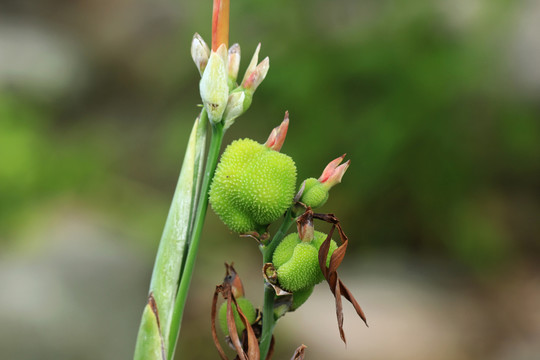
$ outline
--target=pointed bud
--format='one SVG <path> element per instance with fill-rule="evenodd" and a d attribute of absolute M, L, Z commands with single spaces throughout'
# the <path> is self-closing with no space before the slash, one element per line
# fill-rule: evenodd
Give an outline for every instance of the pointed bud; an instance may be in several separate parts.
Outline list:
<path fill-rule="evenodd" d="M 195 33 L 192 41 L 191 48 L 191 55 L 200 73 L 201 77 L 207 64 L 209 59 L 210 54 L 210 50 L 208 46 L 203 39 L 198 33 Z"/>
<path fill-rule="evenodd" d="M 242 84 L 246 81 L 249 76 L 255 69 L 257 65 L 258 61 L 258 57 L 261 46 L 261 43 L 259 43 L 249 64 L 243 79 L 242 82 Z"/>
<path fill-rule="evenodd" d="M 269 59 L 267 56 L 249 75 L 242 84 L 245 89 L 254 92 L 262 82 L 266 76 L 268 72 L 269 68 Z"/>
<path fill-rule="evenodd" d="M 341 182 L 343 176 L 350 164 L 350 160 L 343 164 L 339 165 L 343 160 L 346 154 L 333 160 L 327 165 L 319 179 L 311 178 L 306 179 L 304 183 L 304 189 L 301 196 L 300 201 L 302 203 L 313 208 L 317 208 L 325 204 L 329 196 L 329 190 L 335 185 Z"/>
<path fill-rule="evenodd" d="M 227 58 L 227 51 L 225 45 L 223 44 L 219 47 L 217 52 L 212 51 L 207 65 L 202 76 L 200 83 L 200 92 L 203 103 L 207 111 L 210 122 L 215 123 L 220 122 L 226 107 L 229 95 L 229 91 L 227 79 L 227 68 L 226 64 Z"/>
<path fill-rule="evenodd" d="M 233 84 L 236 81 L 239 69 L 240 60 L 241 56 L 241 53 L 239 44 L 235 43 L 235 44 L 231 46 L 228 52 L 228 72 L 229 78 Z"/>
<path fill-rule="evenodd" d="M 289 122 L 289 116 L 288 111 L 285 114 L 284 120 L 282 122 L 279 126 L 273 129 L 269 137 L 264 145 L 269 148 L 279 152 L 285 140 L 288 128 Z"/>
<path fill-rule="evenodd" d="M 342 177 L 348 168 L 350 164 L 350 160 L 343 164 L 339 165 L 343 160 L 346 154 L 342 155 L 342 156 L 335 159 L 328 164 L 319 178 L 318 181 L 326 186 L 328 189 L 341 182 Z"/>

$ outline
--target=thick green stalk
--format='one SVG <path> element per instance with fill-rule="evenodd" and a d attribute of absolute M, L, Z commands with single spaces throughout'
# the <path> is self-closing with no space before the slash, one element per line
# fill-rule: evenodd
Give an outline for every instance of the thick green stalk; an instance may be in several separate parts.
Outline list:
<path fill-rule="evenodd" d="M 264 292 L 263 315 L 262 329 L 262 333 L 259 348 L 260 346 L 260 359 L 265 360 L 270 346 L 274 328 L 276 324 L 274 316 L 274 312 L 275 292 L 271 286 L 265 285 Z"/>
<path fill-rule="evenodd" d="M 262 331 L 260 343 L 260 359 L 265 360 L 269 349 L 275 324 L 276 324 L 274 316 L 275 291 L 272 287 L 265 284 L 264 289 L 263 317 L 262 322 Z M 291 207 L 286 213 L 284 221 L 274 236 L 271 242 L 266 246 L 262 248 L 263 258 L 263 263 L 265 264 L 271 262 L 273 254 L 276 248 L 285 236 L 288 230 L 295 220 L 292 209 Z"/>
<path fill-rule="evenodd" d="M 272 262 L 272 257 L 275 250 L 281 241 L 285 236 L 290 227 L 295 221 L 295 218 L 292 208 L 289 208 L 284 217 L 284 221 L 278 230 L 275 234 L 271 242 L 267 245 L 262 248 L 263 256 L 263 262 L 266 263 Z"/>
<path fill-rule="evenodd" d="M 168 360 L 173 359 L 175 348 L 179 333 L 185 305 L 190 284 L 199 244 L 208 203 L 208 192 L 217 164 L 224 133 L 223 124 L 219 123 L 212 126 L 212 134 L 204 176 L 197 206 L 196 214 L 191 234 L 188 251 L 181 277 L 175 302 L 170 329 L 170 336 L 168 342 Z"/>
<path fill-rule="evenodd" d="M 161 354 L 166 348 L 173 311 L 173 307 L 184 258 L 183 254 L 186 249 L 195 211 L 195 197 L 199 190 L 201 170 L 203 166 L 204 154 L 206 143 L 207 116 L 204 109 L 195 122 L 191 132 L 175 192 L 160 242 L 154 266 L 150 287 L 151 300 L 153 312 L 149 312 L 147 304 L 142 318 L 138 336 L 135 354 L 135 359 L 156 359 L 155 354 Z M 162 339 L 158 349 L 154 348 L 158 345 L 157 339 Z M 162 359 L 162 355 L 157 358 Z"/>

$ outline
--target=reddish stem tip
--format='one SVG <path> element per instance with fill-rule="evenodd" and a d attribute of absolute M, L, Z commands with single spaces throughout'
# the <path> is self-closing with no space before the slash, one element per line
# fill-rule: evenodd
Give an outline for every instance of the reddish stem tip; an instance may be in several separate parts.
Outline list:
<path fill-rule="evenodd" d="M 230 0 L 214 0 L 213 5 L 212 35 L 212 50 L 216 52 L 220 45 L 223 44 L 228 48 L 229 29 L 229 14 Z"/>

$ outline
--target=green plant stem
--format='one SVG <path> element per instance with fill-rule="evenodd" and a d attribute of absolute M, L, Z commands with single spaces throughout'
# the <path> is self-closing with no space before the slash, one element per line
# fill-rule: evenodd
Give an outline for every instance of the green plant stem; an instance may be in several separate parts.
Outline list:
<path fill-rule="evenodd" d="M 276 322 L 274 316 L 275 290 L 270 286 L 265 284 L 264 291 L 263 316 L 262 323 L 262 331 L 260 345 L 260 360 L 265 360 L 269 350 L 273 332 Z M 276 248 L 285 236 L 288 230 L 295 220 L 292 209 L 291 207 L 286 213 L 284 221 L 269 244 L 262 248 L 263 258 L 263 264 L 268 263 L 272 261 L 273 254 Z"/>
<path fill-rule="evenodd" d="M 190 286 L 192 275 L 200 240 L 208 203 L 208 192 L 217 164 L 224 133 L 223 124 L 219 123 L 212 126 L 212 135 L 209 148 L 205 171 L 198 202 L 195 219 L 189 246 L 188 252 L 182 273 L 176 298 L 171 324 L 168 348 L 168 360 L 173 358 L 184 310 L 188 292 Z"/>
<path fill-rule="evenodd" d="M 296 217 L 293 216 L 292 206 L 286 213 L 284 220 L 282 224 L 274 236 L 271 242 L 267 245 L 262 248 L 263 256 L 263 262 L 266 263 L 271 262 L 274 251 L 281 241 L 285 236 L 290 227 L 295 221 Z"/>
<path fill-rule="evenodd" d="M 262 332 L 260 344 L 260 359 L 262 360 L 266 359 L 270 346 L 274 328 L 276 324 L 274 316 L 274 311 L 275 291 L 271 286 L 265 285 L 264 294 L 263 315 Z"/>

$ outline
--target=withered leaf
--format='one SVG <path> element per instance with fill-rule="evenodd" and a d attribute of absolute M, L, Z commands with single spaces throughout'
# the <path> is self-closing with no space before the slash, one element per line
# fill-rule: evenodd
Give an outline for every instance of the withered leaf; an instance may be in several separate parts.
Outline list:
<path fill-rule="evenodd" d="M 291 295 L 291 293 L 284 290 L 280 288 L 277 284 L 277 272 L 274 267 L 275 266 L 271 263 L 266 263 L 263 267 L 262 273 L 266 283 L 271 286 L 274 290 L 277 296 L 280 296 Z"/>
<path fill-rule="evenodd" d="M 303 344 L 297 348 L 291 359 L 292 360 L 303 360 L 305 355 L 305 349 L 307 348 L 306 345 Z"/>
<path fill-rule="evenodd" d="M 217 302 L 218 296 L 221 291 L 221 285 L 217 285 L 215 290 L 212 303 L 211 314 L 211 323 L 212 337 L 215 345 L 222 360 L 228 360 L 228 358 L 225 353 L 219 341 L 219 339 L 217 335 L 215 321 L 216 323 L 217 307 Z"/>
<path fill-rule="evenodd" d="M 211 315 L 212 317 L 212 335 L 214 342 L 222 360 L 228 360 L 228 359 L 219 341 L 217 334 L 215 322 L 217 311 L 217 300 L 220 293 L 226 301 L 226 308 L 227 326 L 229 333 L 228 339 L 232 345 L 237 354 L 237 359 L 242 360 L 259 360 L 260 353 L 257 336 L 255 334 L 254 330 L 236 300 L 235 294 L 243 294 L 243 290 L 239 292 L 239 287 L 242 287 L 241 281 L 232 265 L 225 264 L 227 270 L 225 278 L 222 284 L 217 286 L 213 298 Z M 238 313 L 240 318 L 245 327 L 241 340 L 238 334 L 236 324 L 234 318 L 234 308 Z"/>
<path fill-rule="evenodd" d="M 327 237 L 319 249 L 318 259 L 321 270 L 335 298 L 336 308 L 336 315 L 341 339 L 346 343 L 346 339 L 343 327 L 343 309 L 341 296 L 344 296 L 353 306 L 359 316 L 367 326 L 367 321 L 364 313 L 360 306 L 352 294 L 339 278 L 337 270 L 344 258 L 349 241 L 342 228 L 338 219 L 332 214 L 316 214 L 312 213 L 313 217 L 332 224 L 332 227 Z M 326 265 L 331 240 L 333 233 L 337 227 L 341 242 L 340 246 L 335 250 L 331 256 L 329 266 Z"/>

